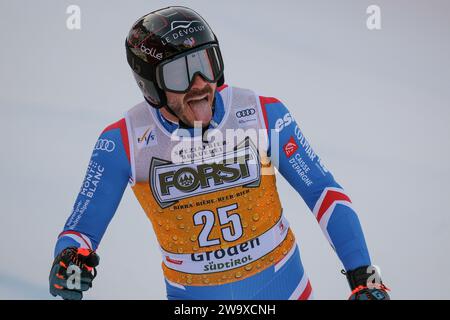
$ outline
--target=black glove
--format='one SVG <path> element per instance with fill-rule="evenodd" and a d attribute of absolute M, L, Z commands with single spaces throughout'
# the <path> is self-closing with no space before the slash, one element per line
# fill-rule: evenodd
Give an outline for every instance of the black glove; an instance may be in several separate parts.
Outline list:
<path fill-rule="evenodd" d="M 351 297 L 350 295 L 349 300 L 391 300 L 387 292 L 389 290 L 382 282 L 377 271 L 375 267 L 369 266 L 364 266 L 345 272 L 343 269 L 342 272 L 346 276 L 352 292 Z"/>
<path fill-rule="evenodd" d="M 63 250 L 55 259 L 52 266 L 49 277 L 50 289 L 50 293 L 54 296 L 58 295 L 67 300 L 81 300 L 83 296 L 82 292 L 88 290 L 92 285 L 92 281 L 96 276 L 97 272 L 95 268 L 99 263 L 99 256 L 93 251 L 89 249 L 83 249 L 74 247 L 70 247 Z"/>

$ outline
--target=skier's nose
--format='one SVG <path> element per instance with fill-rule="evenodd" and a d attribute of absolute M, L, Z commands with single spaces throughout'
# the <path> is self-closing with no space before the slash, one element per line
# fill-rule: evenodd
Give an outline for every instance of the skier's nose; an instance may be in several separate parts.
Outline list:
<path fill-rule="evenodd" d="M 204 79 L 203 77 L 198 74 L 196 75 L 195 75 L 193 84 L 192 85 L 191 89 L 196 89 L 200 90 L 204 88 L 208 84 Z"/>

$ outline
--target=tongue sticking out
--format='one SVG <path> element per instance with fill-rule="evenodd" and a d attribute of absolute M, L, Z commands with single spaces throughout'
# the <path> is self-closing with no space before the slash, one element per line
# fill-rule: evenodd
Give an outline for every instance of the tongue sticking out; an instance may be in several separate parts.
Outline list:
<path fill-rule="evenodd" d="M 207 98 L 203 98 L 205 99 L 197 100 L 193 100 L 188 103 L 193 113 L 195 118 L 194 121 L 201 121 L 203 125 L 205 125 L 209 123 L 212 117 L 212 109 L 209 103 Z"/>

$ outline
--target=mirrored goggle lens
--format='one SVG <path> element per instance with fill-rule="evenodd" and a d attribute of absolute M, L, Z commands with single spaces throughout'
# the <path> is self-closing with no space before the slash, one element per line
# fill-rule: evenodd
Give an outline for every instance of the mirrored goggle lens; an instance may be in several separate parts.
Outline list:
<path fill-rule="evenodd" d="M 176 91 L 184 91 L 188 89 L 196 73 L 200 73 L 208 82 L 214 82 L 218 80 L 221 74 L 222 68 L 216 46 L 209 48 L 194 52 L 163 65 L 162 70 L 162 81 L 166 89 Z"/>

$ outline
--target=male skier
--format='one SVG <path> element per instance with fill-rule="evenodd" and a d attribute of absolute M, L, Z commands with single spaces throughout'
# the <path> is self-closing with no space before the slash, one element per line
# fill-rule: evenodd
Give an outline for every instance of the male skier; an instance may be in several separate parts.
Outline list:
<path fill-rule="evenodd" d="M 147 14 L 134 23 L 125 42 L 127 59 L 145 101 L 127 111 L 125 117 L 104 129 L 95 145 L 81 189 L 55 248 L 55 259 L 50 272 L 50 293 L 66 299 L 82 299 L 82 293 L 91 287 L 99 260 L 96 251 L 103 235 L 119 204 L 128 183 L 151 222 L 160 246 L 168 299 L 312 299 L 312 288 L 301 262 L 296 240 L 282 209 L 276 186 L 274 166 L 296 190 L 314 214 L 326 237 L 342 262 L 352 292 L 351 299 L 389 299 L 386 289 L 373 268 L 360 224 L 349 197 L 315 153 L 287 108 L 278 99 L 258 95 L 250 90 L 224 85 L 224 66 L 218 40 L 205 20 L 197 12 L 185 7 L 169 7 Z"/>

